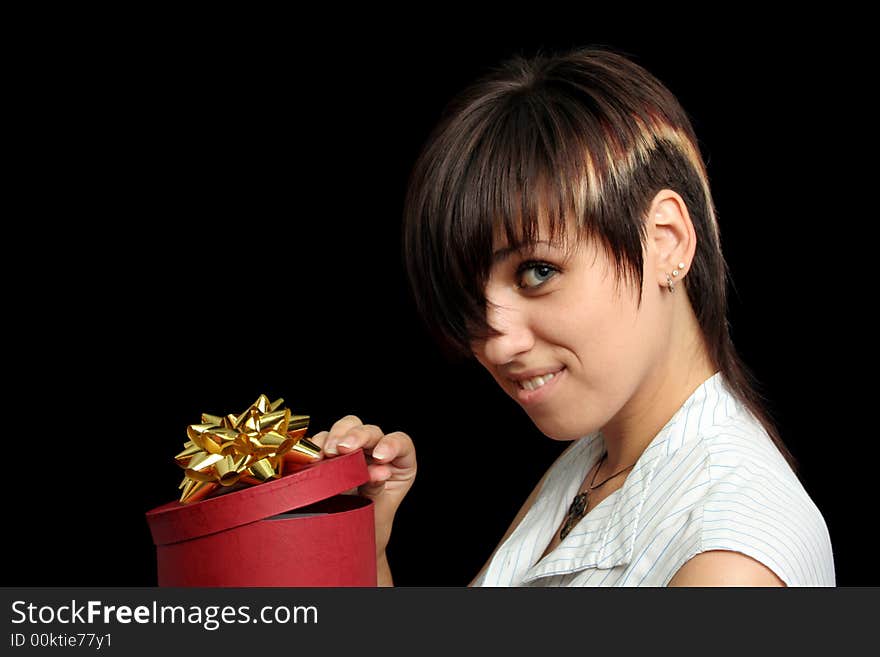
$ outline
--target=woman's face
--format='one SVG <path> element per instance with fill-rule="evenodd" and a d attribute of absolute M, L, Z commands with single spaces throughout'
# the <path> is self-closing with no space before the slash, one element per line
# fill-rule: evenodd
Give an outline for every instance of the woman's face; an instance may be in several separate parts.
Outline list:
<path fill-rule="evenodd" d="M 627 406 L 654 367 L 662 366 L 663 345 L 668 345 L 671 329 L 670 314 L 663 309 L 660 286 L 654 283 L 655 257 L 651 248 L 645 249 L 643 297 L 639 308 L 637 292 L 622 280 L 617 288 L 614 267 L 600 246 L 589 243 L 578 243 L 566 262 L 566 252 L 552 244 L 540 243 L 524 255 L 514 251 L 494 264 L 487 286 L 488 321 L 502 335 L 472 344 L 476 358 L 510 396 L 520 404 L 544 434 L 557 440 L 573 440 L 599 429 L 622 412 L 626 418 Z M 530 392 L 511 379 L 523 374 L 559 371 L 550 381 Z M 549 240 L 549 228 L 545 220 L 541 225 L 538 240 Z M 507 247 L 505 238 L 496 235 L 493 252 Z"/>

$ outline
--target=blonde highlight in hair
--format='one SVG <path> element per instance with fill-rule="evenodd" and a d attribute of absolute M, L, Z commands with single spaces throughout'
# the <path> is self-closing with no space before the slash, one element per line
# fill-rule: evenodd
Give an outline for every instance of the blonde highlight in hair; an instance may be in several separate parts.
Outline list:
<path fill-rule="evenodd" d="M 576 243 L 591 239 L 603 247 L 614 264 L 617 278 L 638 289 L 641 303 L 646 214 L 657 191 L 670 188 L 684 199 L 697 236 L 697 251 L 683 281 L 713 361 L 735 393 L 762 424 L 796 473 L 796 462 L 782 442 L 757 390 L 757 383 L 735 351 L 728 331 L 726 289 L 729 273 L 721 250 L 720 233 L 707 172 L 690 119 L 675 97 L 656 77 L 625 55 L 607 47 L 587 47 L 556 55 L 514 56 L 466 88 L 449 103 L 424 146 L 410 176 L 404 206 L 403 257 L 418 312 L 447 355 L 470 359 L 473 341 L 499 335 L 487 322 L 485 288 L 491 268 L 494 236 L 500 230 L 511 246 L 535 243 L 541 214 L 547 214 L 551 242 L 564 238 L 569 217 L 574 219 Z"/>

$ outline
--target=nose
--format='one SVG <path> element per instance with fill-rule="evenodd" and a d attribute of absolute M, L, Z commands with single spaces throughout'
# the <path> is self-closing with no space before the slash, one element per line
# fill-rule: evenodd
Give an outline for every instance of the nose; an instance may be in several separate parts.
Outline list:
<path fill-rule="evenodd" d="M 488 338 L 481 344 L 484 360 L 493 365 L 504 365 L 515 359 L 518 355 L 529 351 L 534 346 L 534 336 L 529 324 L 527 316 L 524 310 L 510 303 L 505 304 L 498 301 L 492 303 L 493 299 L 488 299 L 487 322 L 495 329 L 501 333 L 497 336 Z"/>

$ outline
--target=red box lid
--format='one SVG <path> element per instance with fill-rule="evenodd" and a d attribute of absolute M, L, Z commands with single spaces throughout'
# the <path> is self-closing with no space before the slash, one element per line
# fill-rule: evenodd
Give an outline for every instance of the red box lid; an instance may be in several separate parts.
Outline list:
<path fill-rule="evenodd" d="M 254 485 L 239 490 L 187 504 L 174 501 L 148 511 L 146 515 L 155 545 L 162 545 L 191 539 L 253 522 L 314 503 L 366 483 L 370 479 L 363 450 L 358 450 L 352 453 L 318 461 L 272 481 Z"/>

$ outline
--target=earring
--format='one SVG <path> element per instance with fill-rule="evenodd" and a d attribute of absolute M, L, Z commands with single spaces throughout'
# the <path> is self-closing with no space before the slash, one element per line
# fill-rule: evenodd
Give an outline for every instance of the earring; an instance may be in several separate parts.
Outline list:
<path fill-rule="evenodd" d="M 670 293 L 674 292 L 674 285 L 672 279 L 669 275 L 670 274 L 666 274 L 667 281 L 667 285 Z"/>

